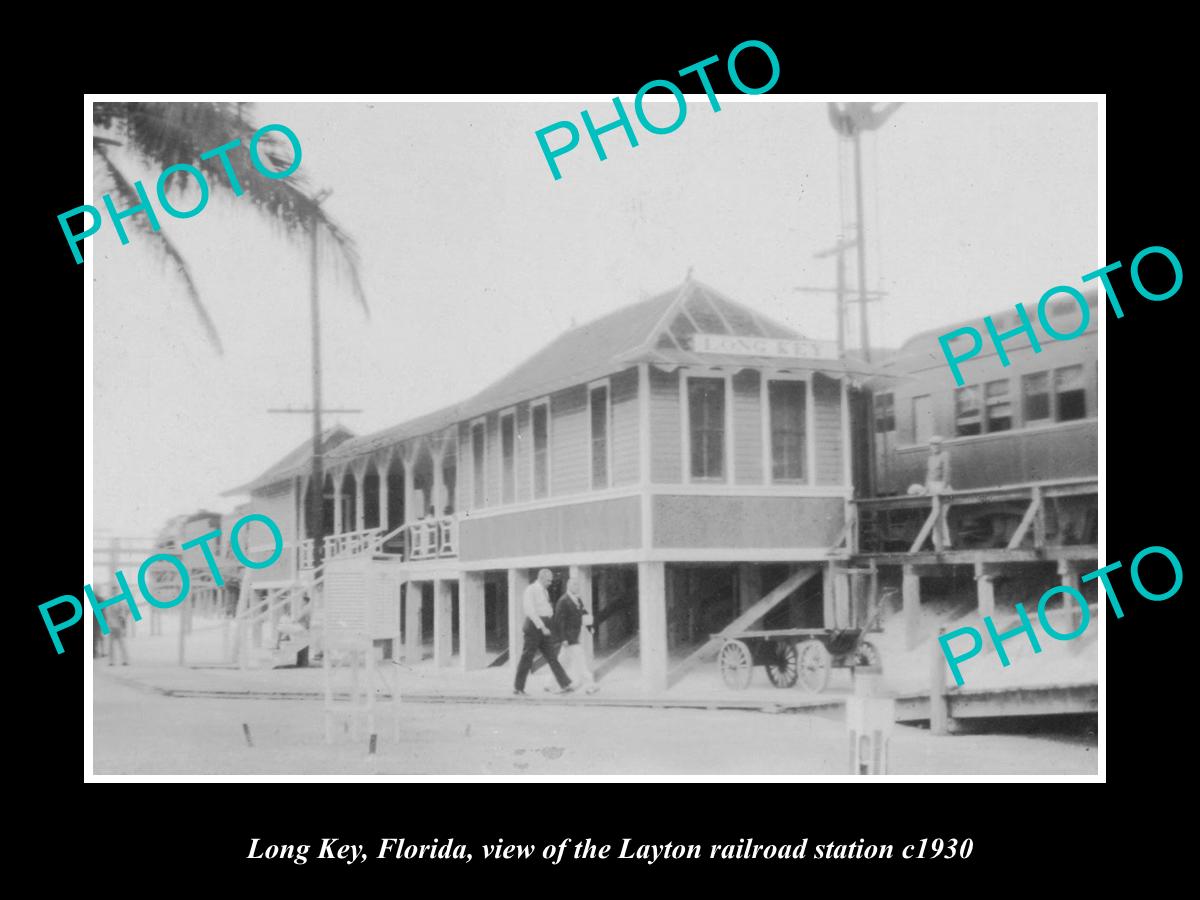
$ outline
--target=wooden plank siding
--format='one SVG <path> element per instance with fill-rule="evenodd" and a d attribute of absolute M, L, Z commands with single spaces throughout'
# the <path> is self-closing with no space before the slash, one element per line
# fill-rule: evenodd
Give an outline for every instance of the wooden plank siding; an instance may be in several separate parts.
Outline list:
<path fill-rule="evenodd" d="M 760 374 L 757 370 L 744 370 L 734 374 L 733 379 L 734 474 L 737 484 L 761 484 L 764 476 L 762 461 L 763 457 L 761 381 Z"/>
<path fill-rule="evenodd" d="M 636 496 L 616 499 L 571 503 L 480 518 L 465 518 L 461 521 L 459 557 L 464 561 L 555 553 L 634 549 L 641 544 L 640 501 Z"/>
<path fill-rule="evenodd" d="M 638 377 L 636 367 L 612 376 L 611 383 L 612 422 L 611 428 L 612 454 L 612 485 L 617 486 L 636 484 L 640 478 L 639 459 L 639 424 Z"/>
<path fill-rule="evenodd" d="M 679 392 L 679 372 L 664 373 L 650 366 L 651 478 L 654 483 L 665 484 L 681 483 L 682 479 L 681 436 L 682 425 Z"/>
<path fill-rule="evenodd" d="M 590 450 L 588 446 L 587 393 L 586 386 L 580 385 L 551 395 L 550 407 L 550 446 L 551 496 L 579 493 L 590 488 Z"/>
<path fill-rule="evenodd" d="M 841 399 L 841 382 L 816 375 L 813 382 L 816 469 L 816 485 L 839 485 L 844 483 L 843 466 L 843 447 Z"/>
<path fill-rule="evenodd" d="M 653 502 L 653 546 L 663 548 L 822 548 L 831 546 L 844 525 L 844 504 L 842 498 L 677 496 L 657 495 Z"/>

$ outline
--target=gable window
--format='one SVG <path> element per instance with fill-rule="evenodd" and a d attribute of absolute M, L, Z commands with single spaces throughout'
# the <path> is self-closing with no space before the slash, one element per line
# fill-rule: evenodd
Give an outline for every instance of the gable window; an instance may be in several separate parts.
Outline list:
<path fill-rule="evenodd" d="M 609 389 L 605 383 L 589 389 L 589 406 L 591 461 L 591 480 L 593 488 L 604 488 L 609 486 L 609 458 L 610 454 L 609 425 L 610 416 Z"/>
<path fill-rule="evenodd" d="M 1012 426 L 1012 406 L 1010 398 L 1010 386 L 1008 380 L 999 380 L 989 382 L 985 385 L 986 429 L 988 433 L 1010 430 Z"/>
<path fill-rule="evenodd" d="M 807 454 L 806 433 L 807 403 L 807 383 L 802 381 L 783 380 L 768 382 L 768 394 L 771 442 L 772 474 L 773 481 L 801 481 L 806 478 L 805 463 Z"/>
<path fill-rule="evenodd" d="M 1086 418 L 1086 391 L 1083 378 L 1083 367 L 1079 365 L 1055 369 L 1056 421 L 1068 421 Z"/>
<path fill-rule="evenodd" d="M 1022 383 L 1024 424 L 1029 424 L 1048 421 L 1052 419 L 1051 412 L 1049 372 L 1040 372 L 1022 376 Z"/>
<path fill-rule="evenodd" d="M 478 421 L 471 426 L 471 435 L 473 486 L 473 499 L 475 508 L 479 508 L 485 505 L 486 492 L 485 475 L 486 471 L 485 458 L 486 441 L 484 421 Z"/>
<path fill-rule="evenodd" d="M 894 432 L 896 430 L 894 409 L 894 397 L 892 393 L 876 394 L 874 399 L 875 421 L 875 429 L 876 433 Z"/>
<path fill-rule="evenodd" d="M 690 472 L 692 478 L 720 480 L 725 479 L 726 407 L 725 401 L 726 383 L 725 378 L 692 377 L 687 379 L 687 393 L 690 451 Z"/>
<path fill-rule="evenodd" d="M 956 436 L 962 436 L 979 435 L 982 431 L 982 422 L 980 404 L 980 389 L 978 385 L 969 385 L 955 390 L 955 414 Z"/>
<path fill-rule="evenodd" d="M 543 498 L 549 495 L 549 428 L 548 403 L 542 402 L 531 407 L 533 446 L 533 494 L 535 498 Z"/>
<path fill-rule="evenodd" d="M 515 499 L 516 471 L 515 466 L 515 415 L 511 413 L 501 415 L 500 424 L 501 458 L 501 489 L 502 503 L 512 503 Z"/>

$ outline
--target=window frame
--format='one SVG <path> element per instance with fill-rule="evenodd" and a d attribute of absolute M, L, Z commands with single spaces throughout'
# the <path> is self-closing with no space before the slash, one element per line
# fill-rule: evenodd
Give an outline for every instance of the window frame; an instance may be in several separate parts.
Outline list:
<path fill-rule="evenodd" d="M 937 422 L 936 407 L 933 401 L 933 394 L 927 393 L 925 394 L 915 394 L 910 397 L 912 426 L 911 431 L 913 446 L 920 446 L 928 444 L 929 438 L 937 433 Z M 929 400 L 929 408 L 930 430 L 928 435 L 922 440 L 919 435 L 920 418 L 918 415 L 917 402 L 922 399 Z"/>
<path fill-rule="evenodd" d="M 680 403 L 682 471 L 684 484 L 735 484 L 735 469 L 733 453 L 733 404 L 732 373 L 727 371 L 710 371 L 680 367 L 679 389 Z M 691 421 L 688 382 L 693 379 L 723 380 L 724 384 L 724 463 L 722 477 L 693 476 L 691 470 Z"/>
<path fill-rule="evenodd" d="M 1053 424 L 1060 424 L 1081 421 L 1088 419 L 1088 387 L 1085 368 L 1083 363 L 1073 363 L 1068 365 L 1056 367 L 1050 370 L 1050 389 L 1052 397 Z M 1080 388 L 1069 389 L 1082 392 L 1083 408 L 1083 415 L 1072 419 L 1061 419 L 1060 393 L 1058 385 L 1058 373 L 1070 369 L 1079 369 Z"/>
<path fill-rule="evenodd" d="M 499 505 L 509 505 L 517 502 L 518 493 L 517 474 L 518 437 L 516 407 L 510 407 L 498 412 L 498 433 L 499 451 L 498 455 L 499 473 L 498 487 Z M 505 419 L 512 419 L 512 456 L 510 470 L 512 481 L 512 495 L 510 500 L 505 494 L 504 425 Z"/>
<path fill-rule="evenodd" d="M 984 426 L 984 389 L 983 382 L 973 382 L 954 389 L 954 438 L 975 438 L 985 433 Z M 966 391 L 976 391 L 976 413 L 979 417 L 979 431 L 973 434 L 963 434 L 959 432 L 960 421 L 962 417 L 960 410 L 961 404 L 958 398 L 966 396 Z"/>
<path fill-rule="evenodd" d="M 981 434 L 1001 434 L 1018 429 L 1013 407 L 1014 403 L 1012 378 L 998 378 L 980 382 L 981 392 L 981 403 L 982 429 Z M 1009 426 L 1005 429 L 992 430 L 990 410 L 992 406 L 999 405 L 1005 403 L 1009 404 Z M 1002 398 L 991 400 L 988 396 L 988 386 L 1001 383 L 1006 384 L 1008 391 Z"/>
<path fill-rule="evenodd" d="M 551 411 L 550 396 L 546 396 L 529 402 L 529 410 L 530 422 L 529 428 L 530 436 L 530 501 L 536 501 L 547 499 L 553 496 L 552 481 L 552 448 L 553 422 Z M 536 442 L 535 409 L 539 407 L 545 408 L 546 426 L 546 448 L 545 452 L 546 472 L 546 490 L 544 495 L 537 495 L 537 449 Z"/>
<path fill-rule="evenodd" d="M 605 490 L 613 485 L 613 412 L 611 378 L 610 376 L 587 383 L 587 434 L 588 485 L 591 490 Z M 593 423 L 593 391 L 603 387 L 605 391 L 605 479 L 603 484 L 597 485 L 595 479 L 595 469 Z"/>
<path fill-rule="evenodd" d="M 487 452 L 488 448 L 487 419 L 486 415 L 470 420 L 468 430 L 472 459 L 472 508 L 483 509 L 491 505 L 487 503 Z M 481 429 L 482 437 L 482 449 L 479 460 L 476 457 L 476 450 L 474 438 L 475 430 L 477 426 Z"/>
<path fill-rule="evenodd" d="M 1041 427 L 1047 425 L 1057 424 L 1055 412 L 1053 369 L 1025 373 L 1021 374 L 1021 421 L 1022 427 Z M 1043 418 L 1030 418 L 1027 409 L 1028 394 L 1026 392 L 1026 387 L 1027 380 L 1036 376 L 1043 376 L 1046 380 L 1047 416 Z"/>
<path fill-rule="evenodd" d="M 762 371 L 760 375 L 760 399 L 762 430 L 763 462 L 763 483 L 769 485 L 815 485 L 815 411 L 813 379 L 811 374 Z M 805 383 L 805 409 L 804 424 L 805 432 L 804 465 L 805 478 L 797 479 L 775 479 L 774 474 L 774 464 L 769 382 L 799 381 Z"/>

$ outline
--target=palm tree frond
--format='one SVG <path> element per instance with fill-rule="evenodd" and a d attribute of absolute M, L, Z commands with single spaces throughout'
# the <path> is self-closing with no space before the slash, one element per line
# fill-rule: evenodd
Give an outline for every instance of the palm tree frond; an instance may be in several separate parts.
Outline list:
<path fill-rule="evenodd" d="M 130 150 L 164 169 L 182 161 L 200 168 L 213 189 L 235 197 L 234 182 L 257 208 L 291 235 L 310 234 L 314 228 L 323 228 L 331 239 L 335 270 L 348 276 L 353 294 L 368 316 L 369 311 L 360 276 L 360 257 L 354 240 L 315 202 L 303 172 L 298 171 L 282 179 L 265 178 L 252 164 L 249 143 L 257 129 L 245 119 L 245 103 L 173 103 L 97 102 L 92 109 L 96 126 L 117 129 L 125 137 Z M 293 158 L 290 142 L 277 132 L 266 132 L 259 140 L 258 155 L 277 172 L 291 166 Z M 203 160 L 200 154 L 237 140 L 241 147 Z M 184 173 L 177 173 L 176 183 L 182 183 Z"/>
<path fill-rule="evenodd" d="M 161 229 L 156 231 L 151 226 L 147 216 L 139 214 L 131 217 L 137 228 L 151 239 L 151 245 L 168 260 L 175 265 L 177 273 L 184 283 L 189 300 L 200 318 L 208 337 L 219 353 L 223 354 L 223 347 L 213 322 L 202 302 L 187 263 L 174 245 Z M 140 203 L 140 197 L 131 183 L 110 158 L 104 143 L 94 143 L 94 151 L 101 158 L 113 182 L 115 191 L 127 208 Z"/>

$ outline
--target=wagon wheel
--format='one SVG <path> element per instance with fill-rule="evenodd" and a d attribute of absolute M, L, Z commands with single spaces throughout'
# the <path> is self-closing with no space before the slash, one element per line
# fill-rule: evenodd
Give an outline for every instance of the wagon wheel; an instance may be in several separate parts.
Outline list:
<path fill-rule="evenodd" d="M 881 657 L 876 647 L 870 641 L 862 641 L 857 648 L 857 660 L 855 664 L 856 667 L 866 667 L 877 668 L 881 666 Z"/>
<path fill-rule="evenodd" d="M 773 685 L 779 688 L 789 688 L 795 685 L 799 676 L 796 647 L 793 643 L 785 641 L 777 644 L 775 661 L 766 663 L 766 670 L 768 677 Z"/>
<path fill-rule="evenodd" d="M 818 640 L 813 639 L 804 642 L 800 645 L 798 653 L 798 675 L 801 685 L 807 690 L 813 693 L 820 693 L 827 685 L 832 664 L 831 656 L 825 646 Z"/>
<path fill-rule="evenodd" d="M 731 639 L 725 642 L 719 653 L 719 663 L 722 676 L 725 683 L 728 687 L 739 690 L 744 689 L 750 684 L 753 664 L 752 657 L 749 647 L 743 641 Z"/>

